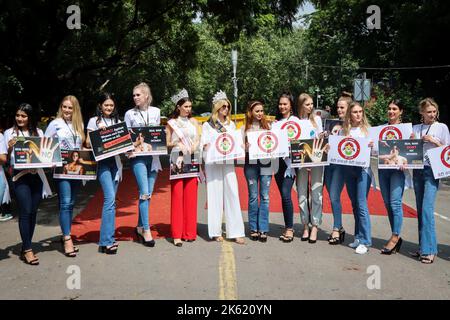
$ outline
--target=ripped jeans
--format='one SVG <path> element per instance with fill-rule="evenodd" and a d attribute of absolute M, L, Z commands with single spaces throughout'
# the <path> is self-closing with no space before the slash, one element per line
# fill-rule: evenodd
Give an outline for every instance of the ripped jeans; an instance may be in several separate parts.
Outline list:
<path fill-rule="evenodd" d="M 244 172 L 247 182 L 249 198 L 248 201 L 248 217 L 250 230 L 265 232 L 269 232 L 269 193 L 272 176 L 270 175 L 261 175 L 261 169 L 259 164 L 246 164 L 244 167 Z M 260 203 L 258 206 L 258 192 L 260 196 Z"/>
<path fill-rule="evenodd" d="M 150 230 L 149 217 L 149 208 L 151 196 L 153 192 L 154 185 L 157 177 L 157 171 L 151 171 L 153 156 L 139 156 L 131 159 L 131 166 L 137 182 L 139 193 L 139 211 L 138 222 L 137 226 L 143 228 L 143 230 Z"/>

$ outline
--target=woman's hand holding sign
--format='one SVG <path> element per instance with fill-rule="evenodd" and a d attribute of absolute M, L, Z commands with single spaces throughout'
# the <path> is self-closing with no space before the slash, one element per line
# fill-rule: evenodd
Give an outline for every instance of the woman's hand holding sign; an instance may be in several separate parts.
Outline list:
<path fill-rule="evenodd" d="M 323 138 L 318 138 L 320 139 L 314 139 L 313 142 L 313 147 L 312 152 L 308 154 L 312 161 L 312 162 L 317 163 L 322 161 L 323 154 L 329 149 L 329 144 L 326 144 L 323 148 Z"/>
<path fill-rule="evenodd" d="M 27 140 L 23 143 L 25 144 L 29 144 L 30 148 L 30 154 L 34 154 L 38 160 L 42 163 L 51 163 L 53 159 L 53 155 L 55 151 L 59 145 L 59 143 L 55 144 L 56 145 L 52 148 L 53 139 L 52 138 L 42 137 L 40 141 L 40 147 L 37 147 L 35 143 L 33 141 Z"/>

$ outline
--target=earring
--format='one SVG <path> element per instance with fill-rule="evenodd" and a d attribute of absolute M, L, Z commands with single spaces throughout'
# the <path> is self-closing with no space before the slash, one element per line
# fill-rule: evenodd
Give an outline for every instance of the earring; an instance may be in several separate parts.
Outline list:
<path fill-rule="evenodd" d="M 422 114 L 421 117 L 420 122 L 423 123 L 424 122 L 424 118 Z"/>

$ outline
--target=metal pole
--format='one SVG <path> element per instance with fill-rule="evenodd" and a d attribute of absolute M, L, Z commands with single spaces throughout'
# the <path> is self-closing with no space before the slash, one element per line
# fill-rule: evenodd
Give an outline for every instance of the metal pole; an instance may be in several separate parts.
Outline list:
<path fill-rule="evenodd" d="M 237 50 L 233 49 L 231 53 L 231 56 L 233 68 L 233 76 L 232 81 L 233 79 L 234 93 L 234 106 L 235 120 L 235 124 L 237 124 L 237 99 L 238 95 L 237 80 L 236 74 L 237 68 L 237 64 L 238 54 Z"/>

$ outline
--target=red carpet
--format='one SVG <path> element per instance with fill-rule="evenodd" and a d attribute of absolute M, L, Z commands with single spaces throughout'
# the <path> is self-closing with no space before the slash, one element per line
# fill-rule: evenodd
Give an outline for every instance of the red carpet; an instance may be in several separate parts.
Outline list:
<path fill-rule="evenodd" d="M 117 197 L 116 230 L 116 236 L 117 240 L 135 240 L 134 228 L 137 224 L 138 214 L 138 192 L 137 187 L 133 173 L 129 170 L 124 170 L 123 180 L 119 186 Z M 155 186 L 150 206 L 150 220 L 152 233 L 154 238 L 170 237 L 170 189 L 169 174 L 168 170 L 164 170 L 158 176 Z M 101 214 L 103 202 L 103 194 L 100 187 L 94 196 L 80 214 L 78 214 L 74 220 L 72 231 L 73 236 L 77 241 L 98 242 L 101 219 Z M 380 191 L 371 189 L 369 196 L 369 211 L 371 215 L 386 215 L 386 213 Z M 243 168 L 236 168 L 238 181 L 241 207 L 243 211 L 248 211 L 248 197 L 246 180 L 243 172 Z M 282 213 L 282 207 L 279 192 L 274 179 L 272 179 L 272 183 L 270 191 L 270 212 L 275 213 Z M 344 188 L 341 198 L 343 210 L 344 214 L 351 214 L 351 203 Z M 331 213 L 331 207 L 327 191 L 324 188 L 323 207 L 324 213 Z M 416 211 L 407 205 L 403 205 L 404 217 L 417 217 Z M 296 192 L 292 191 L 292 196 L 295 214 L 299 212 Z"/>

